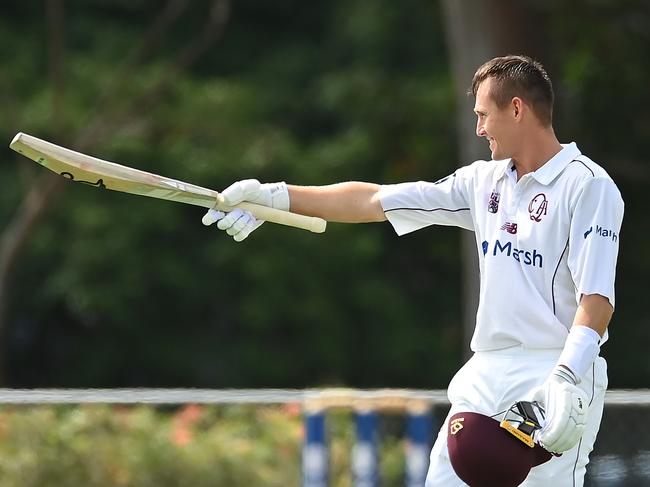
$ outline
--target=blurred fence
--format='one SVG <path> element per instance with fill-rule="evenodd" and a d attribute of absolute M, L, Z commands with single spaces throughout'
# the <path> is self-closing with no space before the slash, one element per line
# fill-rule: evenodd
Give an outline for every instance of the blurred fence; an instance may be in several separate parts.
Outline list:
<path fill-rule="evenodd" d="M 233 405 L 298 404 L 302 406 L 305 437 L 303 448 L 303 480 L 305 486 L 327 485 L 329 463 L 327 414 L 333 410 L 348 409 L 354 413 L 356 443 L 352 450 L 350 463 L 354 485 L 371 487 L 380 483 L 381 435 L 400 433 L 404 438 L 404 484 L 410 486 L 421 485 L 431 441 L 449 409 L 445 391 L 403 390 L 394 389 L 380 390 L 333 389 L 289 390 L 125 389 L 97 389 L 77 390 L 55 389 L 0 389 L 0 404 L 40 405 L 45 404 L 140 404 L 163 405 L 198 404 Z M 637 487 L 650 485 L 650 445 L 648 419 L 650 415 L 650 390 L 608 390 L 602 425 L 588 471 L 585 487 Z"/>
<path fill-rule="evenodd" d="M 650 486 L 650 390 L 615 390 L 607 393 L 604 413 L 600 431 L 587 472 L 586 487 L 633 487 Z"/>

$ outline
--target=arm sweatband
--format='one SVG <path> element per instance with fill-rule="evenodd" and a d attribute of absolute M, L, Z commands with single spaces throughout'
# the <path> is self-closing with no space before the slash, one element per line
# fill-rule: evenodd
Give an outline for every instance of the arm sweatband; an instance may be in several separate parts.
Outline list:
<path fill-rule="evenodd" d="M 587 326 L 577 325 L 572 325 L 564 347 L 557 364 L 567 369 L 574 375 L 575 383 L 578 384 L 586 374 L 589 369 L 598 355 L 600 348 L 599 344 L 601 338 L 598 332 Z"/>

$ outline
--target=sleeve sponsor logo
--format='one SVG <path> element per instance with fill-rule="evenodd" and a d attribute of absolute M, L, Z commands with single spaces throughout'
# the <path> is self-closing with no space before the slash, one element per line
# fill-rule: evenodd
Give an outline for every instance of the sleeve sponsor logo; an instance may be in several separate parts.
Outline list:
<path fill-rule="evenodd" d="M 513 246 L 512 242 L 508 242 L 502 243 L 497 239 L 492 247 L 491 252 L 490 251 L 490 243 L 486 241 L 482 242 L 482 250 L 485 257 L 489 252 L 492 256 L 503 255 L 509 257 L 522 264 L 528 266 L 543 268 L 543 255 L 535 249 L 531 250 L 519 249 Z"/>
<path fill-rule="evenodd" d="M 604 228 L 597 224 L 595 227 L 591 226 L 589 228 L 584 234 L 584 239 L 588 239 L 586 238 L 593 233 L 595 238 L 597 236 L 609 239 L 613 242 L 617 242 L 618 238 L 617 233 L 612 230 Z"/>

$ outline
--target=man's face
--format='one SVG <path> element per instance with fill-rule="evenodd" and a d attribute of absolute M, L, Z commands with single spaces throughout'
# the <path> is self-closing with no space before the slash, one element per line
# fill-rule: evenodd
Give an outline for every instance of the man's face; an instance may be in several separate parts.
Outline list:
<path fill-rule="evenodd" d="M 477 116 L 476 134 L 480 137 L 484 137 L 489 141 L 489 145 L 493 159 L 497 160 L 511 158 L 517 143 L 517 125 L 515 122 L 513 107 L 509 104 L 505 107 L 501 109 L 497 106 L 490 94 L 490 88 L 493 80 L 489 78 L 480 84 L 477 91 L 474 111 Z"/>

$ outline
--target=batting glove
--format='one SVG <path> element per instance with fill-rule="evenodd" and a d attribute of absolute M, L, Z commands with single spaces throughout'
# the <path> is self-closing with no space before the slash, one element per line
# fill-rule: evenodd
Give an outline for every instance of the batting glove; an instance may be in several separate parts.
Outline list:
<path fill-rule="evenodd" d="M 561 453 L 569 450 L 577 444 L 585 430 L 587 417 L 588 403 L 588 398 L 584 391 L 577 386 L 574 374 L 565 367 L 557 365 L 544 384 L 533 395 L 533 400 L 537 401 L 544 407 L 546 415 L 543 427 L 535 433 L 535 441 L 548 451 L 554 453 Z"/>
<path fill-rule="evenodd" d="M 283 210 L 288 212 L 290 206 L 288 189 L 284 182 L 262 184 L 256 179 L 237 181 L 223 191 L 224 203 L 229 206 L 235 206 L 241 202 L 246 201 Z M 264 220 L 258 220 L 249 212 L 236 208 L 228 213 L 215 209 L 211 209 L 203 216 L 202 223 L 207 226 L 217 222 L 217 227 L 225 232 L 238 242 L 242 241 L 253 231 L 263 224 Z"/>

